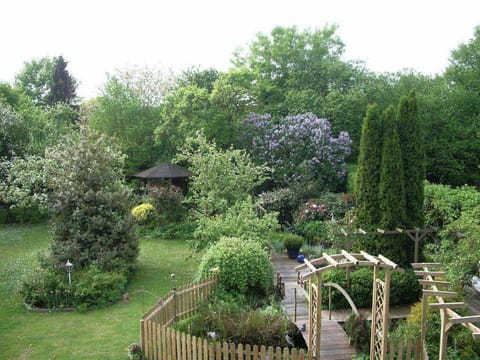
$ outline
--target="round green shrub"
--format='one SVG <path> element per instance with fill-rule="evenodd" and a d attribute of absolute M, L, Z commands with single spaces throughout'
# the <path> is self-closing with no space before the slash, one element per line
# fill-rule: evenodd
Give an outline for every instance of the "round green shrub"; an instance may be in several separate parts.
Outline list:
<path fill-rule="evenodd" d="M 281 240 L 283 240 L 283 242 L 284 248 L 289 249 L 299 249 L 303 246 L 304 242 L 304 239 L 299 235 L 298 235 L 291 233 L 282 233 L 280 236 Z"/>
<path fill-rule="evenodd" d="M 250 296 L 262 296 L 268 293 L 272 286 L 273 276 L 273 270 L 268 253 L 256 242 L 248 240 L 243 240 L 239 238 L 231 238 L 223 237 L 219 242 L 211 246 L 205 253 L 202 258 L 198 271 L 198 278 L 204 278 L 208 277 L 212 269 L 218 269 L 217 273 L 218 279 L 218 287 L 229 292 Z"/>

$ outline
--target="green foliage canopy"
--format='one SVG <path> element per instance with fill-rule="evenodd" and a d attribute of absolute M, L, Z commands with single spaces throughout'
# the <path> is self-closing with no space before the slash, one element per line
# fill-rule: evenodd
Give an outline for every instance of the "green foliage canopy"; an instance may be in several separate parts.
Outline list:
<path fill-rule="evenodd" d="M 82 127 L 79 132 L 65 138 L 61 144 L 47 151 L 47 158 L 50 164 L 47 168 L 48 180 L 50 191 L 48 198 L 53 238 L 52 250 L 53 258 L 59 263 L 64 263 L 69 259 L 80 268 L 95 261 L 106 266 L 117 261 L 132 265 L 138 253 L 138 239 L 130 212 L 131 206 L 130 193 L 124 183 L 122 168 L 124 157 L 111 140 L 99 135 L 88 128 Z"/>

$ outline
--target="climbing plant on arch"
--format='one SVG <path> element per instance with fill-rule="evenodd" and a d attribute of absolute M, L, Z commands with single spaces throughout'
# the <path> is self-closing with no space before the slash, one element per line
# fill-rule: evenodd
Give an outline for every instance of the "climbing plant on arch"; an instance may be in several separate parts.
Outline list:
<path fill-rule="evenodd" d="M 324 252 L 322 257 L 310 261 L 306 258 L 304 263 L 294 269 L 298 272 L 299 282 L 302 286 L 307 286 L 309 297 L 308 360 L 316 359 L 320 360 L 321 303 L 322 305 L 322 274 L 327 271 L 335 269 L 363 266 L 368 266 L 374 268 L 372 283 L 372 321 L 370 347 L 370 359 L 386 359 L 387 351 L 387 335 L 389 324 L 389 306 L 391 273 L 394 271 L 404 272 L 396 263 L 381 255 L 374 256 L 362 251 L 359 253 L 352 253 L 342 250 L 341 254 L 329 255 Z M 384 277 L 382 280 L 380 274 L 380 269 L 384 270 Z"/>

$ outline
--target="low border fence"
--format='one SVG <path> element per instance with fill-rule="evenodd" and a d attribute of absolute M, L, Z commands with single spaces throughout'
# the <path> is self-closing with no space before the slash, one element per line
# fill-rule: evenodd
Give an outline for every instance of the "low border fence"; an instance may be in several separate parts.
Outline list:
<path fill-rule="evenodd" d="M 183 333 L 169 327 L 176 321 L 185 319 L 195 314 L 201 304 L 207 300 L 218 282 L 216 278 L 211 278 L 203 281 L 175 289 L 144 315 L 141 321 L 141 344 L 143 353 L 146 360 L 268 360 L 306 360 L 306 352 L 302 349 L 277 348 L 262 346 L 215 342 L 210 341 Z"/>

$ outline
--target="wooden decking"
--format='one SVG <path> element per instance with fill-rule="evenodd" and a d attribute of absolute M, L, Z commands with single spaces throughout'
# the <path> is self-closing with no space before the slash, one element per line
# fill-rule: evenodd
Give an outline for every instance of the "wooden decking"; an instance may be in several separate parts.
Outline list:
<path fill-rule="evenodd" d="M 304 291 L 297 283 L 297 274 L 294 269 L 299 264 L 295 260 L 291 260 L 284 254 L 278 254 L 274 252 L 272 255 L 272 261 L 277 271 L 282 277 L 285 287 L 285 297 L 282 302 L 290 319 L 296 323 L 297 327 L 301 330 L 307 344 L 308 344 L 308 305 L 305 300 Z M 322 317 L 321 338 L 320 347 L 321 351 L 320 355 L 322 360 L 349 360 L 354 353 L 350 347 L 348 338 L 343 329 L 336 320 L 328 320 L 328 311 L 322 311 Z M 295 300 L 296 302 L 296 314 L 295 311 Z"/>

